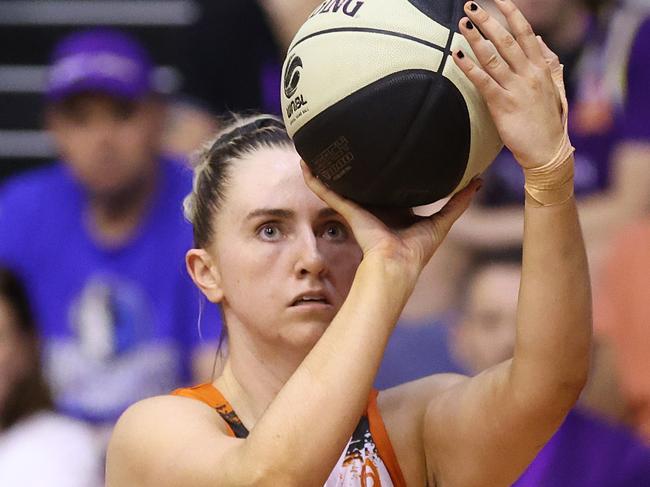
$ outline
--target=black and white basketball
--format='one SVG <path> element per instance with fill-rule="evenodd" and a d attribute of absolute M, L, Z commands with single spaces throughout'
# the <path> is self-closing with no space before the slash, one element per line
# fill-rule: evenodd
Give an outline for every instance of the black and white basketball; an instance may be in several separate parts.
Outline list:
<path fill-rule="evenodd" d="M 458 32 L 457 25 L 463 14 L 463 0 L 327 0 L 311 14 L 290 45 L 283 69 L 281 96 L 284 120 L 299 153 L 320 180 L 344 196 L 366 205 L 411 207 L 430 203 L 446 197 L 465 186 L 473 177 L 483 172 L 503 147 L 487 108 L 479 93 L 453 61 L 450 53 L 460 48 L 466 55 L 473 56 L 468 44 Z"/>

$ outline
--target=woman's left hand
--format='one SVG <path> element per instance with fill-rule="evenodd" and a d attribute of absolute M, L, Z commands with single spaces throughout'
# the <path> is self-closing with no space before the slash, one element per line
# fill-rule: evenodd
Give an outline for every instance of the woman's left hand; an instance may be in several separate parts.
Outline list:
<path fill-rule="evenodd" d="M 561 74 L 562 68 L 557 57 L 534 33 L 529 23 L 511 0 L 493 0 L 507 21 L 512 34 L 475 2 L 467 2 L 464 7 L 467 16 L 460 20 L 460 31 L 467 40 L 478 60 L 479 65 L 469 56 L 458 50 L 453 57 L 456 63 L 482 94 L 504 143 L 511 151 L 522 167 L 526 169 L 539 167 L 552 160 L 561 145 L 564 134 L 562 99 L 565 95 Z"/>

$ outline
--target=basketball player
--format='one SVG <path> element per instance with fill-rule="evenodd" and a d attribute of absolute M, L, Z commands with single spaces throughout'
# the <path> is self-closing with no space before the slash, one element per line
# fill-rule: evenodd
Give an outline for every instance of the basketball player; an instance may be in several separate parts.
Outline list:
<path fill-rule="evenodd" d="M 187 253 L 187 265 L 193 279 L 210 301 L 223 304 L 229 336 L 229 355 L 224 371 L 214 382 L 141 402 L 128 409 L 116 426 L 107 458 L 107 486 L 405 486 L 508 486 L 517 478 L 562 422 L 586 381 L 590 343 L 590 292 L 586 258 L 572 193 L 572 149 L 567 138 L 562 85 L 554 82 L 561 70 L 556 57 L 539 41 L 511 0 L 497 1 L 517 37 L 512 37 L 491 17 L 474 3 L 467 3 L 460 28 L 480 62 L 476 64 L 463 52 L 454 53 L 455 62 L 484 95 L 504 142 L 512 150 L 526 173 L 525 244 L 514 357 L 473 378 L 449 375 L 433 376 L 377 393 L 370 389 L 387 341 L 420 272 L 481 184 L 475 180 L 438 213 L 399 229 L 389 228 L 367 211 L 329 191 L 307 171 L 298 170 L 298 158 L 280 122 L 268 117 L 249 119 L 226 131 L 206 150 L 195 172 L 194 190 L 185 207 L 194 227 L 196 248 Z"/>

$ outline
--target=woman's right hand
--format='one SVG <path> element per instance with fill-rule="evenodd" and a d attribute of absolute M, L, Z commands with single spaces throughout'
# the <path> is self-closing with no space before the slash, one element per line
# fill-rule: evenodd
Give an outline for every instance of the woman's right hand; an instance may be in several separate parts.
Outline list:
<path fill-rule="evenodd" d="M 400 228 L 388 226 L 379 218 L 357 204 L 339 195 L 327 187 L 313 175 L 305 163 L 301 160 L 301 165 L 306 184 L 315 194 L 345 219 L 350 227 L 363 253 L 364 262 L 378 257 L 384 263 L 395 262 L 402 276 L 409 280 L 408 284 L 414 286 L 418 276 L 448 233 L 454 223 L 468 207 L 473 197 L 482 184 L 481 180 L 475 179 L 465 188 L 452 197 L 440 211 L 428 217 L 419 217 L 414 215 L 408 225 Z"/>

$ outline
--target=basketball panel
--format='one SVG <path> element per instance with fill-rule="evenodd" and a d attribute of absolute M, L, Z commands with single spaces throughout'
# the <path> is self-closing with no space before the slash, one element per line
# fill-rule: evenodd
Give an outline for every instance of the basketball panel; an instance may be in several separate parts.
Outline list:
<path fill-rule="evenodd" d="M 318 32 L 332 29 L 347 28 L 361 28 L 386 30 L 410 35 L 440 45 L 443 49 L 449 36 L 449 27 L 436 21 L 422 12 L 408 0 L 374 0 L 370 1 L 344 0 L 328 0 L 315 10 L 299 30 L 289 48 L 290 53 L 294 46 L 306 37 Z M 435 2 L 443 5 L 451 2 Z M 456 30 L 457 21 L 452 26 Z M 453 10 L 450 5 L 446 9 Z M 427 3 L 434 3 L 429 0 Z"/>
<path fill-rule="evenodd" d="M 408 0 L 410 3 L 426 16 L 434 20 L 438 23 L 456 32 L 458 23 L 464 15 L 463 8 L 464 2 L 459 1 L 451 2 L 424 0 Z"/>
<path fill-rule="evenodd" d="M 311 38 L 297 46 L 287 57 L 284 68 L 282 102 L 283 114 L 289 135 L 293 136 L 302 126 L 324 110 L 355 92 L 393 73 L 413 69 L 433 70 L 438 67 L 442 58 L 441 52 L 406 39 L 381 34 L 361 32 L 337 32 Z"/>
<path fill-rule="evenodd" d="M 361 89 L 322 112 L 297 132 L 294 137 L 297 150 L 323 182 L 345 196 L 364 205 L 410 207 L 432 202 L 448 195 L 459 183 L 464 173 L 470 144 L 469 115 L 462 95 L 448 79 L 434 72 L 423 70 L 405 70 L 385 77 Z M 449 114 L 440 118 L 440 113 Z"/>

